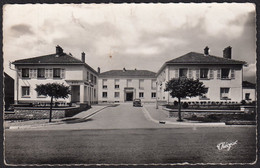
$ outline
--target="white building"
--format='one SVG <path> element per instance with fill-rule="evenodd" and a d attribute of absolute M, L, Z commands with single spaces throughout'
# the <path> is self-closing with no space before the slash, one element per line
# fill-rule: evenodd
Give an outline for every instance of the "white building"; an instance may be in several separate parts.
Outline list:
<path fill-rule="evenodd" d="M 256 85 L 247 81 L 243 81 L 243 85 L 242 83 L 243 89 L 243 100 L 246 100 L 248 102 L 256 101 Z"/>
<path fill-rule="evenodd" d="M 150 71 L 144 70 L 126 70 L 125 68 L 122 70 L 113 70 L 101 73 L 99 76 L 98 87 L 99 93 L 98 98 L 99 96 L 99 102 L 122 102 L 131 101 L 136 98 L 140 98 L 143 102 L 155 102 L 156 98 L 156 80 L 155 75 L 156 73 Z"/>
<path fill-rule="evenodd" d="M 231 103 L 240 102 L 243 98 L 242 82 L 243 78 L 243 67 L 246 63 L 242 61 L 239 61 L 231 59 L 231 47 L 227 47 L 223 52 L 223 57 L 220 57 L 209 55 L 208 48 L 207 46 L 204 50 L 204 54 L 193 52 L 188 53 L 184 55 L 166 62 L 164 64 L 160 69 L 156 75 L 158 84 L 158 92 L 157 97 L 159 101 L 172 102 L 176 100 L 170 97 L 169 92 L 164 91 L 166 82 L 173 78 L 185 77 L 190 78 L 198 79 L 203 82 L 207 89 L 205 96 L 199 97 L 187 98 L 181 100 L 186 101 L 216 101 L 233 102 Z"/>
<path fill-rule="evenodd" d="M 38 103 L 43 102 L 50 101 L 50 98 L 45 96 L 40 95 L 35 91 L 36 85 L 40 84 L 53 83 L 63 83 L 66 85 L 71 87 L 71 94 L 68 99 L 61 99 L 57 101 L 63 101 L 67 103 L 90 104 L 97 103 L 98 99 L 97 94 L 97 82 L 98 72 L 85 63 L 85 52 L 82 53 L 82 60 L 77 59 L 70 54 L 66 54 L 60 46 L 56 46 L 56 53 L 51 54 L 27 59 L 17 60 L 13 62 L 15 66 L 17 73 L 15 81 L 15 103 Z"/>

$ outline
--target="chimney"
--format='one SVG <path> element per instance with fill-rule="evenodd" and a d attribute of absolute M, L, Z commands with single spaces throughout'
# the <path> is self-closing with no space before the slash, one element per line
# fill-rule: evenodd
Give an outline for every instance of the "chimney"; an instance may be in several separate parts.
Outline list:
<path fill-rule="evenodd" d="M 56 47 L 56 55 L 60 55 L 63 54 L 63 50 L 58 44 Z"/>
<path fill-rule="evenodd" d="M 209 55 L 209 47 L 207 45 L 204 49 L 204 55 L 207 56 Z"/>
<path fill-rule="evenodd" d="M 228 47 L 226 47 L 223 51 L 223 57 L 229 59 L 231 59 L 232 47 L 230 46 Z"/>
<path fill-rule="evenodd" d="M 82 57 L 81 58 L 82 62 L 86 63 L 85 62 L 85 54 L 86 53 L 82 52 Z"/>
<path fill-rule="evenodd" d="M 98 74 L 100 74 L 100 67 L 98 67 L 97 70 Z"/>
<path fill-rule="evenodd" d="M 123 71 L 124 72 L 126 72 L 126 68 L 124 66 Z"/>

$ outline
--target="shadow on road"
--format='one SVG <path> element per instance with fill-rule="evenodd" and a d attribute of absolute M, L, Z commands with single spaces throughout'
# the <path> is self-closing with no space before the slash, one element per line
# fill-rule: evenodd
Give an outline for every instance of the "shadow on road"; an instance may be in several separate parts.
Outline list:
<path fill-rule="evenodd" d="M 93 121 L 93 119 L 89 118 L 90 119 L 78 118 L 70 118 L 72 119 L 68 119 L 62 120 L 62 121 L 67 124 L 79 123 Z"/>

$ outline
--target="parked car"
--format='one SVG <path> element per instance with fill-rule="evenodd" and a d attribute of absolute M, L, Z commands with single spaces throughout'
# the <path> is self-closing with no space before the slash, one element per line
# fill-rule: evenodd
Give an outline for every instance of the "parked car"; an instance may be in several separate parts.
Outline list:
<path fill-rule="evenodd" d="M 136 107 L 141 107 L 142 106 L 141 103 L 141 99 L 134 99 L 133 102 L 133 106 Z"/>

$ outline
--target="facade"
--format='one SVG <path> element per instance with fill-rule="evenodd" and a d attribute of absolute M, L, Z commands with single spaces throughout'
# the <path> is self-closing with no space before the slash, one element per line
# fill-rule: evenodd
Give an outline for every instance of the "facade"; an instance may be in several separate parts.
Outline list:
<path fill-rule="evenodd" d="M 155 75 L 156 73 L 150 71 L 144 70 L 126 70 L 125 68 L 122 70 L 113 70 L 101 73 L 100 72 L 98 84 L 99 82 L 98 88 L 99 92 L 98 98 L 99 96 L 99 102 L 121 102 L 132 101 L 136 98 L 140 98 L 143 102 L 155 102 L 156 98 L 156 80 Z"/>
<path fill-rule="evenodd" d="M 208 48 L 207 46 L 204 50 L 204 54 L 193 52 L 188 53 L 184 55 L 174 59 L 166 62 L 161 68 L 156 75 L 158 84 L 157 93 L 157 99 L 160 101 L 172 102 L 178 99 L 174 98 L 171 98 L 168 92 L 164 91 L 166 82 L 173 78 L 185 77 L 190 78 L 198 79 L 203 82 L 207 89 L 207 93 L 203 96 L 199 97 L 187 98 L 181 100 L 186 101 L 212 101 L 237 103 L 242 101 L 243 97 L 242 83 L 243 77 L 243 67 L 246 63 L 242 61 L 239 61 L 231 59 L 231 47 L 227 47 L 223 52 L 223 57 L 220 57 L 209 55 Z"/>
<path fill-rule="evenodd" d="M 247 81 L 243 81 L 242 85 L 243 87 L 243 100 L 246 100 L 248 102 L 256 101 L 256 85 Z"/>
<path fill-rule="evenodd" d="M 82 53 L 82 60 L 77 59 L 70 54 L 66 54 L 60 46 L 56 46 L 56 53 L 27 59 L 18 60 L 13 62 L 14 65 L 17 72 L 16 76 L 15 89 L 15 103 L 39 103 L 43 102 L 50 101 L 50 98 L 39 94 L 35 91 L 36 85 L 50 83 L 62 83 L 66 85 L 71 87 L 71 94 L 68 99 L 62 99 L 56 100 L 65 103 L 90 104 L 97 103 L 98 99 L 97 94 L 97 86 L 98 72 L 85 63 L 85 52 Z"/>
<path fill-rule="evenodd" d="M 8 75 L 8 74 L 4 72 L 4 98 L 5 110 L 9 110 L 8 109 L 12 103 L 13 105 L 14 103 L 14 79 Z"/>

